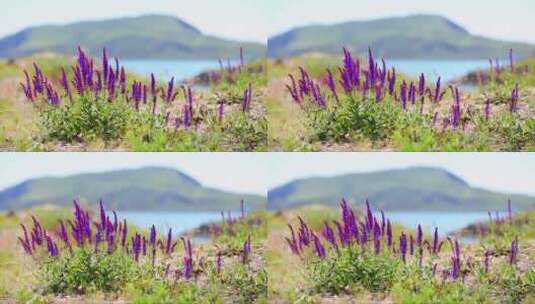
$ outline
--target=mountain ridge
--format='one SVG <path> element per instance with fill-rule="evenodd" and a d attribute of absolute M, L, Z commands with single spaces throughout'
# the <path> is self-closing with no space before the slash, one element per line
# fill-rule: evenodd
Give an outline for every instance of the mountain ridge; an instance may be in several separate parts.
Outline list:
<path fill-rule="evenodd" d="M 265 47 L 261 44 L 252 42 L 238 41 L 207 35 L 194 26 L 179 18 L 169 15 L 148 14 L 140 16 L 84 21 L 62 24 L 43 25 L 30 27 L 0 39 L 0 57 L 23 57 L 35 54 L 50 52 L 65 55 L 72 55 L 78 46 L 88 50 L 92 55 L 98 55 L 105 46 L 114 56 L 125 59 L 212 59 L 236 57 L 240 47 L 244 47 L 246 56 L 250 58 L 257 58 L 265 55 Z"/>
<path fill-rule="evenodd" d="M 484 211 L 498 209 L 502 209 L 507 199 L 511 198 L 518 209 L 535 209 L 535 198 L 525 195 L 501 193 L 474 187 L 456 175 L 446 170 L 429 167 L 411 167 L 403 169 L 386 170 L 371 172 L 339 175 L 330 177 L 317 177 L 294 180 L 268 191 L 268 209 L 274 211 L 289 209 L 306 205 L 319 204 L 329 206 L 336 206 L 343 197 L 355 202 L 361 202 L 368 199 L 387 210 L 401 211 L 406 210 L 437 211 L 449 211 L 453 209 L 460 211 Z"/>
<path fill-rule="evenodd" d="M 140 168 L 78 174 L 60 177 L 45 177 L 28 180 L 0 191 L 0 210 L 18 210 L 38 205 L 51 204 L 62 206 L 69 206 L 73 199 L 80 199 L 86 203 L 93 205 L 102 199 L 115 210 L 122 210 L 145 211 L 151 210 L 170 211 L 207 211 L 238 210 L 241 199 L 245 200 L 249 210 L 258 210 L 265 209 L 265 198 L 257 195 L 228 192 L 204 186 L 193 178 L 177 170 L 164 167 L 143 167 Z"/>
<path fill-rule="evenodd" d="M 379 54 L 391 59 L 470 59 L 504 57 L 509 49 L 513 48 L 520 57 L 535 55 L 535 46 L 525 43 L 501 41 L 474 35 L 460 25 L 443 16 L 435 15 L 416 14 L 414 15 L 398 16 L 368 20 L 347 21 L 333 24 L 319 24 L 297 27 L 271 37 L 268 41 L 268 56 L 272 58 L 282 58 L 317 52 L 331 54 L 339 54 L 342 47 L 347 47 L 355 52 L 364 54 L 369 47 Z"/>

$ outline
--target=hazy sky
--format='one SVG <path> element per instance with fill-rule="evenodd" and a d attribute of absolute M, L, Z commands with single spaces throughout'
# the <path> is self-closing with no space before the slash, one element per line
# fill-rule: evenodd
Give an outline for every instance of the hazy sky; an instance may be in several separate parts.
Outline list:
<path fill-rule="evenodd" d="M 57 0 L 2 0 L 0 37 L 30 26 L 51 23 L 64 23 L 83 20 L 156 13 L 171 14 L 182 18 L 207 33 L 229 38 L 265 42 L 268 35 L 276 34 L 296 26 L 312 23 L 330 23 L 351 20 L 420 13 L 441 14 L 454 20 L 474 33 L 501 39 L 535 42 L 535 35 L 532 30 L 535 26 L 533 15 L 535 11 L 535 0 L 509 0 L 505 1 L 471 0 L 340 0 L 162 0 L 94 0 L 89 1 Z"/>
<path fill-rule="evenodd" d="M 401 168 L 413 166 L 430 166 L 444 168 L 461 177 L 474 186 L 500 191 L 535 195 L 535 154 L 519 153 L 482 153 L 478 154 L 464 153 L 154 153 L 0 153 L 0 190 L 30 178 L 45 176 L 59 176 L 84 172 L 96 172 L 124 168 L 134 168 L 146 166 L 166 166 L 176 168 L 200 181 L 202 184 L 230 191 L 253 193 L 265 195 L 267 188 L 275 187 L 297 178 L 316 176 L 330 176 L 348 173 L 372 171 L 393 168 Z"/>

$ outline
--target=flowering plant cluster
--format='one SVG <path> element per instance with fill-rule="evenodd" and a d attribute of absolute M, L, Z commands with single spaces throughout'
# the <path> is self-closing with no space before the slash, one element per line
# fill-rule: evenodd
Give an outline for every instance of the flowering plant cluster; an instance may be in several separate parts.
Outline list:
<path fill-rule="evenodd" d="M 291 252 L 295 255 L 307 260 L 312 252 L 320 262 L 329 259 L 335 259 L 344 255 L 346 251 L 357 251 L 377 256 L 385 256 L 396 258 L 404 265 L 415 262 L 420 269 L 424 269 L 424 263 L 429 263 L 433 278 L 437 276 L 439 267 L 444 267 L 440 271 L 442 280 L 449 279 L 453 281 L 462 280 L 473 264 L 468 256 L 463 255 L 462 246 L 459 240 L 450 237 L 440 238 L 437 227 L 431 234 L 431 238 L 427 238 L 421 225 L 417 226 L 415 234 L 401 231 L 397 238 L 394 233 L 391 222 L 382 210 L 379 217 L 373 210 L 370 203 L 366 200 L 366 208 L 363 216 L 359 217 L 355 211 L 344 199 L 340 205 L 341 211 L 341 218 L 330 223 L 325 221 L 322 231 L 315 231 L 309 227 L 305 221 L 300 217 L 298 227 L 288 224 L 290 236 L 285 238 Z M 508 262 L 512 266 L 516 265 L 519 250 L 518 238 L 515 238 L 510 246 Z M 449 244 L 449 267 L 445 267 L 439 263 L 441 254 L 444 250 L 445 244 Z M 492 252 L 487 251 L 481 264 L 485 272 L 490 270 Z"/>

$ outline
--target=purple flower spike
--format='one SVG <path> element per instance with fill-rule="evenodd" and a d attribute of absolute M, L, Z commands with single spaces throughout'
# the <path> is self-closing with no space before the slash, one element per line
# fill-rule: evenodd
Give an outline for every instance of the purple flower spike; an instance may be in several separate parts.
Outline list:
<path fill-rule="evenodd" d="M 250 106 L 252 99 L 252 86 L 253 85 L 249 84 L 247 89 L 245 90 L 243 99 L 242 104 L 242 112 L 247 112 L 250 110 Z"/>
<path fill-rule="evenodd" d="M 489 120 L 489 119 L 491 115 L 491 103 L 490 99 L 487 99 L 485 103 L 485 119 L 488 120 Z"/>
<path fill-rule="evenodd" d="M 380 253 L 381 249 L 381 238 L 382 232 L 381 234 L 381 229 L 377 221 L 375 221 L 373 231 L 373 238 L 374 248 L 374 252 L 377 256 Z"/>
<path fill-rule="evenodd" d="M 70 101 L 72 101 L 72 96 L 69 85 L 69 82 L 64 68 L 62 68 L 62 75 L 60 81 L 60 83 L 65 91 L 66 95 L 68 96 Z"/>
<path fill-rule="evenodd" d="M 485 252 L 484 265 L 484 272 L 487 273 L 489 272 L 490 268 L 490 259 L 491 253 L 488 251 Z"/>
<path fill-rule="evenodd" d="M 189 239 L 182 238 L 185 250 L 185 254 L 183 259 L 184 263 L 184 277 L 187 281 L 188 280 L 192 277 L 193 271 L 193 254 L 191 240 Z"/>
<path fill-rule="evenodd" d="M 402 232 L 400 236 L 400 249 L 401 257 L 403 262 L 406 263 L 407 245 L 407 238 L 406 234 Z"/>
<path fill-rule="evenodd" d="M 338 103 L 339 103 L 339 99 L 336 88 L 336 82 L 335 82 L 333 74 L 330 69 L 327 69 L 327 75 L 328 75 L 326 80 L 327 84 L 330 89 L 333 96 Z"/>
<path fill-rule="evenodd" d="M 221 273 L 222 263 L 222 253 L 219 251 L 218 251 L 216 259 L 216 270 L 217 274 L 219 274 Z"/>
<path fill-rule="evenodd" d="M 434 234 L 433 243 L 432 253 L 435 255 L 439 253 L 439 243 L 438 228 L 435 228 Z"/>
<path fill-rule="evenodd" d="M 323 237 L 333 246 L 338 253 L 339 249 L 335 236 L 333 229 L 331 228 L 327 222 L 324 223 L 324 228 L 322 232 Z"/>
<path fill-rule="evenodd" d="M 419 96 L 423 96 L 424 95 L 426 86 L 425 75 L 422 73 L 419 78 L 418 90 L 418 94 Z"/>
<path fill-rule="evenodd" d="M 449 239 L 452 250 L 451 265 L 452 263 L 451 275 L 454 280 L 458 279 L 460 277 L 461 273 L 461 260 L 460 245 L 457 239 L 453 242 L 451 239 Z"/>
<path fill-rule="evenodd" d="M 517 237 L 512 241 L 511 246 L 511 248 L 509 254 L 509 263 L 511 266 L 516 265 L 516 264 L 518 260 L 519 246 L 518 241 L 518 237 Z"/>
<path fill-rule="evenodd" d="M 387 243 L 388 247 L 392 247 L 392 236 L 393 238 L 392 232 L 392 228 L 390 220 L 387 220 Z"/>
<path fill-rule="evenodd" d="M 287 88 L 291 95 L 293 100 L 298 104 L 301 102 L 301 96 L 295 79 L 293 75 L 290 74 L 288 75 L 291 81 L 291 85 L 286 85 Z"/>
<path fill-rule="evenodd" d="M 315 251 L 317 255 L 320 259 L 325 259 L 326 257 L 326 251 L 319 238 L 313 233 L 312 232 L 312 237 L 314 241 Z"/>
<path fill-rule="evenodd" d="M 519 94 L 519 86 L 517 83 L 511 94 L 510 107 L 509 109 L 511 113 L 515 113 L 516 112 L 518 108 Z"/>
<path fill-rule="evenodd" d="M 418 247 L 422 247 L 423 237 L 423 231 L 421 225 L 419 224 L 417 229 L 417 233 L 416 242 Z"/>
<path fill-rule="evenodd" d="M 293 228 L 289 223 L 288 226 L 291 232 L 291 238 L 285 238 L 293 254 L 298 255 L 300 255 L 300 247 L 297 239 L 296 238 L 295 232 Z"/>
<path fill-rule="evenodd" d="M 444 94 L 445 93 L 441 93 L 441 77 L 439 77 L 436 84 L 435 89 L 435 93 L 433 99 L 434 103 L 436 103 L 440 102 Z"/>
<path fill-rule="evenodd" d="M 249 260 L 249 256 L 251 252 L 251 236 L 248 236 L 247 240 L 245 241 L 243 245 L 242 258 L 242 262 L 243 264 L 247 264 Z"/>

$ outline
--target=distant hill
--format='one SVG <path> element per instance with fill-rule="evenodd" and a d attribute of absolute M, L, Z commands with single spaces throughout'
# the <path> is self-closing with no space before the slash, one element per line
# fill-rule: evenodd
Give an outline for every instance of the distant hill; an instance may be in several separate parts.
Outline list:
<path fill-rule="evenodd" d="M 144 168 L 132 170 L 125 170 L 100 173 L 83 174 L 65 177 L 41 178 L 24 182 L 0 192 L 0 210 L 17 210 L 43 204 L 52 204 L 60 206 L 71 206 L 73 198 L 80 198 L 84 203 L 95 204 L 102 198 L 111 209 L 118 210 L 151 211 L 206 211 L 239 210 L 240 200 L 244 199 L 248 210 L 256 210 L 265 209 L 266 199 L 260 196 L 235 194 L 205 187 L 190 177 L 173 169 L 159 168 Z"/>
<path fill-rule="evenodd" d="M 501 210 L 505 208 L 507 199 L 511 198 L 516 209 L 522 210 L 535 208 L 535 198 L 521 195 L 511 195 L 473 188 L 460 178 L 442 169 L 416 167 L 416 168 L 383 171 L 323 178 L 311 178 L 294 181 L 269 191 L 268 198 L 268 210 L 283 210 L 311 204 L 323 204 L 329 206 L 337 206 L 343 197 L 355 203 L 362 203 L 367 197 L 375 205 L 391 211 L 416 210 L 437 211 L 476 211 Z"/>
<path fill-rule="evenodd" d="M 535 55 L 535 46 L 527 44 L 499 41 L 473 35 L 460 26 L 443 17 L 430 15 L 413 15 L 405 17 L 397 17 L 365 21 L 358 21 L 329 25 L 316 25 L 300 27 L 278 35 L 268 40 L 268 55 L 273 58 L 288 57 L 314 52 L 320 52 L 330 54 L 341 54 L 341 48 L 345 46 L 357 53 L 365 53 L 369 46 L 378 54 L 390 59 L 453 59 L 504 58 L 507 54 L 509 49 L 513 48 L 518 56 L 524 57 Z"/>
<path fill-rule="evenodd" d="M 232 41 L 206 35 L 191 25 L 175 17 L 158 15 L 148 15 L 144 16 L 97 21 L 82 22 L 65 25 L 51 25 L 29 28 L 0 40 L 0 58 L 21 57 L 43 52 L 52 52 L 71 56 L 79 45 L 94 55 L 102 53 L 102 48 L 106 47 L 112 55 L 121 58 L 147 59 L 151 58 L 170 59 L 202 59 L 237 58 L 240 46 L 244 47 L 247 56 L 256 58 L 265 55 L 266 47 L 260 44 L 254 43 Z"/>

